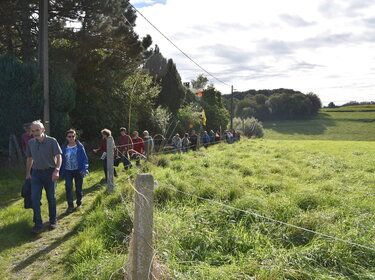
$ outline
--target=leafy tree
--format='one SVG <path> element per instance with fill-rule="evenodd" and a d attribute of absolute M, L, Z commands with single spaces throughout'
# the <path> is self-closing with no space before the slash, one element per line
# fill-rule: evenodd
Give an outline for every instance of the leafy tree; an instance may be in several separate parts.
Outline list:
<path fill-rule="evenodd" d="M 173 128 L 176 124 L 176 127 L 175 132 L 181 133 L 179 134 L 182 135 L 188 131 L 195 130 L 198 132 L 202 126 L 201 109 L 200 111 L 199 107 L 192 103 L 179 109 L 176 120 L 172 124 Z M 172 131 L 168 132 L 172 134 Z"/>
<path fill-rule="evenodd" d="M 310 100 L 306 95 L 302 94 L 296 94 L 282 93 L 280 94 L 275 94 L 271 96 L 268 100 L 266 104 L 269 108 L 273 118 L 282 119 L 293 119 L 304 118 L 308 117 L 312 115 L 312 104 Z"/>
<path fill-rule="evenodd" d="M 229 121 L 229 114 L 223 105 L 221 93 L 214 88 L 211 87 L 203 91 L 203 95 L 201 105 L 204 110 L 206 115 L 207 121 L 206 128 L 215 130 L 221 127 L 225 129 Z"/>
<path fill-rule="evenodd" d="M 321 109 L 322 105 L 322 103 L 320 99 L 315 93 L 311 92 L 305 95 L 310 99 L 310 100 L 312 104 L 312 112 L 313 114 L 317 114 L 317 112 Z"/>
<path fill-rule="evenodd" d="M 192 87 L 196 89 L 204 89 L 209 81 L 207 77 L 202 74 L 199 74 L 197 78 L 195 80 L 191 80 Z"/>
<path fill-rule="evenodd" d="M 267 102 L 267 97 L 263 94 L 259 94 L 255 95 L 255 100 L 257 104 L 261 105 L 265 105 L 266 100 Z"/>
<path fill-rule="evenodd" d="M 332 102 L 331 101 L 328 105 L 328 108 L 336 108 L 336 105 Z"/>
<path fill-rule="evenodd" d="M 251 118 L 255 113 L 255 106 L 254 102 L 248 99 L 244 100 L 242 100 L 237 103 L 235 109 L 234 115 L 243 119 L 247 118 Z"/>
<path fill-rule="evenodd" d="M 155 109 L 152 109 L 152 113 L 151 115 L 154 128 L 154 134 L 159 133 L 163 134 L 161 135 L 166 135 L 168 127 L 169 122 L 172 116 L 172 115 L 168 110 L 168 109 L 161 107 L 163 106 L 159 106 Z"/>
<path fill-rule="evenodd" d="M 146 74 L 142 71 L 137 71 L 136 73 L 125 80 L 124 85 L 124 92 L 127 98 L 124 100 L 126 104 L 131 104 L 132 111 L 130 120 L 132 124 L 136 124 L 130 126 L 129 131 L 136 129 L 141 130 L 146 129 L 150 129 L 156 130 L 152 127 L 153 121 L 155 118 L 153 115 L 153 110 L 155 103 L 154 101 L 160 91 L 160 87 L 152 82 L 152 77 Z"/>
<path fill-rule="evenodd" d="M 136 13 L 131 7 L 128 0 L 112 0 L 108 1 L 94 0 L 60 0 L 58 1 L 50 1 L 49 12 L 49 40 L 50 60 L 58 77 L 65 77 L 56 79 L 51 76 L 51 99 L 55 93 L 59 98 L 51 105 L 56 107 L 51 114 L 51 126 L 62 126 L 61 122 L 69 123 L 71 117 L 75 126 L 83 131 L 83 135 L 92 137 L 94 133 L 92 129 L 102 125 L 106 119 L 102 116 L 107 114 L 107 108 L 113 108 L 117 106 L 117 99 L 113 98 L 120 90 L 124 81 L 137 69 L 144 59 L 144 54 L 152 42 L 150 36 L 140 39 L 133 29 L 136 18 Z M 39 22 L 38 16 L 39 0 L 21 0 L 15 1 L 5 0 L 0 2 L 0 9 L 2 16 L 0 20 L 0 52 L 13 54 L 24 61 L 35 61 L 37 57 L 38 26 Z M 60 86 L 72 89 L 73 84 L 75 97 L 70 90 L 56 91 L 55 87 Z M 69 115 L 63 116 L 54 112 L 67 113 L 65 106 L 75 110 Z M 74 22 L 78 25 L 74 28 L 68 27 L 67 22 Z M 120 110 L 114 114 L 122 114 Z"/>

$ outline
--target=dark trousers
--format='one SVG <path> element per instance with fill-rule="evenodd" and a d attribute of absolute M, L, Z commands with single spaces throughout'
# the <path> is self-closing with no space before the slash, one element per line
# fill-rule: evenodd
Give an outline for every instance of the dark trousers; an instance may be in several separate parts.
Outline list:
<path fill-rule="evenodd" d="M 33 170 L 32 174 L 31 183 L 31 194 L 33 213 L 33 221 L 35 224 L 35 226 L 41 227 L 43 223 L 41 217 L 40 202 L 43 188 L 45 189 L 47 197 L 48 202 L 49 214 L 49 222 L 52 224 L 56 223 L 57 219 L 56 212 L 56 196 L 55 192 L 56 188 L 56 182 L 52 182 L 52 174 L 54 171 L 53 169 L 49 169 L 44 171 Z"/>
<path fill-rule="evenodd" d="M 197 151 L 197 142 L 192 142 L 191 145 L 191 147 L 193 151 Z"/>
<path fill-rule="evenodd" d="M 103 168 L 106 180 L 107 180 L 107 161 L 106 157 L 103 161 L 102 159 L 103 163 Z M 114 170 L 114 176 L 117 177 L 117 173 L 115 167 Z"/>
<path fill-rule="evenodd" d="M 82 188 L 83 182 L 83 178 L 79 170 L 65 170 L 65 182 L 66 196 L 67 202 L 69 207 L 73 207 L 73 180 L 74 178 L 75 188 L 77 206 L 81 205 L 82 203 L 82 199 L 83 193 Z"/>
<path fill-rule="evenodd" d="M 132 167 L 132 165 L 127 155 L 128 154 L 120 154 L 120 157 L 123 164 L 125 170 L 127 170 Z"/>

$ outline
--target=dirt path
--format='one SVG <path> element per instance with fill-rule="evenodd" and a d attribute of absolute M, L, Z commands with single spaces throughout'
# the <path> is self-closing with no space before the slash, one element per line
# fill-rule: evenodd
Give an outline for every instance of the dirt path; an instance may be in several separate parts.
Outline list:
<path fill-rule="evenodd" d="M 76 234 L 86 214 L 90 209 L 93 201 L 96 195 L 103 187 L 99 184 L 93 184 L 84 190 L 84 203 L 82 208 L 76 210 L 70 214 L 66 214 L 66 202 L 62 199 L 58 200 L 57 213 L 59 214 L 58 219 L 58 227 L 54 230 L 50 231 L 48 228 L 48 222 L 44 224 L 42 233 L 36 236 L 31 234 L 25 234 L 25 240 L 18 246 L 12 248 L 11 252 L 2 257 L 0 269 L 4 269 L 0 277 L 5 277 L 5 279 L 67 279 L 67 268 L 68 254 L 73 245 Z M 62 191 L 63 183 L 60 183 L 60 198 L 63 197 Z M 28 226 L 26 230 L 30 231 L 32 229 Z M 43 215 L 46 216 L 45 210 Z"/>

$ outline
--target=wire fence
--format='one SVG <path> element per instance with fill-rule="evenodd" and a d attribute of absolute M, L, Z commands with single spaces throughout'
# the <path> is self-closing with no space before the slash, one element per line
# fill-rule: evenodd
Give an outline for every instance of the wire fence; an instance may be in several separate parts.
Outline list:
<path fill-rule="evenodd" d="M 173 186 L 167 184 L 163 184 L 159 185 L 156 180 L 154 183 L 154 187 L 162 188 L 194 198 L 211 204 L 220 206 L 223 210 L 223 208 L 234 210 L 243 213 L 247 215 L 251 215 L 259 219 L 264 220 L 284 226 L 293 228 L 316 235 L 332 241 L 339 242 L 352 246 L 356 247 L 362 250 L 364 249 L 370 251 L 375 252 L 375 247 L 370 246 L 366 244 L 361 244 L 357 242 L 351 240 L 338 237 L 328 234 L 293 224 L 275 219 L 262 214 L 256 212 L 252 210 L 246 210 L 226 204 L 222 202 L 200 196 L 190 192 L 177 189 Z M 199 261 L 186 260 L 188 261 L 180 260 L 179 264 L 185 264 L 204 263 Z M 131 176 L 128 176 L 126 179 L 134 190 L 139 195 L 143 195 L 138 193 L 132 183 Z M 126 211 L 131 218 L 131 208 L 126 207 Z M 158 155 L 169 153 L 172 151 L 161 151 L 163 152 L 153 154 Z M 185 279 L 189 278 L 185 275 L 184 275 L 179 272 L 179 276 Z M 125 205 L 126 203 L 126 199 L 121 195 L 122 200 Z M 212 142 L 212 144 L 222 142 L 223 140 Z M 154 257 L 158 254 L 154 252 Z M 156 234 L 156 232 L 153 233 Z M 149 248 L 152 249 L 152 247 Z"/>
<path fill-rule="evenodd" d="M 299 226 L 285 222 L 265 216 L 255 212 L 238 208 L 224 203 L 209 199 L 187 192 L 176 189 L 170 186 L 164 185 L 157 186 L 164 188 L 201 200 L 205 201 L 209 203 L 214 204 L 230 209 L 234 210 L 239 211 L 246 214 L 252 215 L 258 218 L 267 220 L 276 223 L 286 226 L 294 228 L 311 233 L 333 240 L 338 241 L 358 247 L 373 251 L 375 251 L 375 248 L 370 246 L 364 245 L 348 240 L 340 238 L 330 235 L 319 232 Z"/>

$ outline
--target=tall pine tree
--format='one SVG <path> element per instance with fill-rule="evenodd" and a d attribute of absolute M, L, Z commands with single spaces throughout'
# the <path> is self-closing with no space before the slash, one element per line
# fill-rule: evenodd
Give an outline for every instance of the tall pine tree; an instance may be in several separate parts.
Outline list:
<path fill-rule="evenodd" d="M 175 64 L 172 59 L 167 60 L 161 53 L 157 45 L 156 45 L 154 50 L 151 54 L 144 66 L 148 70 L 149 74 L 153 76 L 155 83 L 161 86 L 161 90 L 156 100 L 156 104 L 168 108 L 175 115 L 184 102 L 186 95 L 186 89 L 181 82 L 181 78 L 179 74 Z"/>

